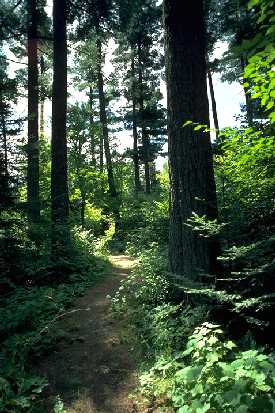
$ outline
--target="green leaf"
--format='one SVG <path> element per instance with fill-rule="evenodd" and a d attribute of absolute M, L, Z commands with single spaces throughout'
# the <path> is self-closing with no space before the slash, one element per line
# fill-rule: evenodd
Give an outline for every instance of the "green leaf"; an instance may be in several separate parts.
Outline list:
<path fill-rule="evenodd" d="M 201 372 L 201 368 L 199 367 L 194 367 L 188 366 L 181 370 L 176 373 L 176 375 L 177 379 L 186 381 L 187 383 L 196 380 L 199 376 Z"/>
<path fill-rule="evenodd" d="M 194 131 L 198 131 L 206 128 L 208 127 L 205 125 L 196 125 L 198 126 L 194 127 Z"/>
<path fill-rule="evenodd" d="M 248 407 L 245 405 L 241 405 L 236 409 L 236 413 L 247 413 L 248 411 Z"/>
<path fill-rule="evenodd" d="M 186 406 L 183 406 L 179 408 L 177 412 L 178 413 L 192 413 L 192 409 L 191 411 L 190 407 Z"/>
<path fill-rule="evenodd" d="M 183 127 L 185 127 L 189 125 L 193 124 L 193 122 L 189 120 L 185 122 L 182 126 Z"/>

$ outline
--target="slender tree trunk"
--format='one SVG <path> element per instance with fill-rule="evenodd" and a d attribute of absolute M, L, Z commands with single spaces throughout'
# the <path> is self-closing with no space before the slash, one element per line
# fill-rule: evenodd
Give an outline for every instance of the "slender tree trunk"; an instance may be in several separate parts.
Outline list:
<path fill-rule="evenodd" d="M 157 178 L 156 165 L 154 161 L 153 160 L 150 164 L 150 169 L 151 185 L 151 190 L 154 191 L 157 187 Z"/>
<path fill-rule="evenodd" d="M 135 192 L 137 193 L 141 190 L 140 177 L 139 165 L 138 144 L 137 119 L 136 104 L 136 97 L 135 76 L 135 70 L 134 55 L 132 54 L 131 66 L 132 74 L 132 120 L 133 142 L 133 154 L 134 174 Z"/>
<path fill-rule="evenodd" d="M 104 168 L 104 145 L 103 134 L 101 131 L 100 135 L 99 146 L 99 168 L 101 173 L 103 172 Z"/>
<path fill-rule="evenodd" d="M 52 158 L 51 181 L 51 195 L 52 217 L 52 241 L 53 249 L 61 250 L 66 248 L 69 236 L 68 224 L 69 210 L 67 173 L 67 148 L 66 125 L 67 101 L 67 48 L 66 21 L 67 0 L 53 0 L 53 34 L 54 38 L 53 51 L 53 87 L 52 110 Z"/>
<path fill-rule="evenodd" d="M 8 174 L 8 159 L 7 140 L 7 134 L 5 117 L 3 112 L 1 109 L 1 125 L 3 140 L 4 159 L 4 173 L 6 177 Z M 4 109 L 3 101 L 2 100 L 2 96 L 0 95 L 1 96 L 1 100 L 0 102 Z"/>
<path fill-rule="evenodd" d="M 205 47 L 203 13 L 203 0 L 195 0 L 186 3 L 181 0 L 164 0 L 165 43 L 166 47 L 166 67 L 168 102 L 168 134 L 169 160 L 171 187 L 171 204 L 169 254 L 170 267 L 172 272 L 194 278 L 201 272 L 207 273 L 215 271 L 217 267 L 218 244 L 214 241 L 199 237 L 186 223 L 194 211 L 200 216 L 204 215 L 210 219 L 217 218 L 217 207 L 211 145 L 209 134 L 194 130 L 193 126 L 182 127 L 183 123 L 188 120 L 209 125 L 209 111 L 207 94 L 206 75 Z"/>
<path fill-rule="evenodd" d="M 45 99 L 45 92 L 43 84 L 43 79 L 40 86 L 41 93 L 40 100 L 40 127 L 39 125 L 40 132 L 40 136 L 44 136 L 45 132 L 45 119 L 44 115 Z M 41 53 L 40 60 L 40 75 L 41 77 L 44 75 L 45 71 L 45 64 L 43 55 Z"/>
<path fill-rule="evenodd" d="M 40 106 L 40 136 L 44 136 L 45 132 L 45 119 L 44 114 L 45 100 L 42 98 L 41 97 Z"/>
<path fill-rule="evenodd" d="M 145 180 L 145 191 L 148 195 L 151 190 L 150 176 L 149 153 L 149 148 L 150 144 L 149 139 L 144 122 L 144 94 L 143 77 L 142 58 L 142 54 L 141 45 L 138 41 L 138 71 L 139 93 L 139 110 L 141 122 L 141 126 L 142 140 L 144 162 Z"/>
<path fill-rule="evenodd" d="M 95 147 L 94 127 L 93 108 L 93 91 L 91 86 L 89 89 L 89 107 L 90 113 L 89 117 L 90 125 L 90 141 L 91 143 L 90 148 L 91 152 L 92 164 L 94 166 L 96 166 Z"/>
<path fill-rule="evenodd" d="M 218 119 L 216 102 L 214 88 L 213 84 L 212 75 L 210 68 L 209 69 L 208 67 L 207 72 L 209 87 L 210 94 L 212 107 L 212 111 L 214 124 L 216 137 L 217 138 L 219 134 L 219 124 Z"/>
<path fill-rule="evenodd" d="M 113 168 L 111 155 L 109 141 L 109 136 L 107 119 L 106 110 L 106 102 L 104 90 L 104 86 L 102 70 L 102 47 L 100 39 L 97 39 L 96 45 L 97 45 L 98 64 L 97 68 L 98 86 L 99 99 L 100 111 L 100 120 L 102 129 L 103 143 L 106 162 L 108 180 L 109 190 L 110 195 L 113 200 L 113 204 L 112 207 L 116 224 L 117 227 L 119 224 L 119 217 L 118 194 L 116 188 L 113 171 Z"/>
<path fill-rule="evenodd" d="M 37 0 L 28 0 L 27 4 L 28 14 L 28 40 L 27 44 L 28 62 L 28 146 L 27 151 L 28 155 L 27 172 L 27 190 L 28 212 L 30 221 L 35 223 L 39 221 L 40 217 L 39 180 L 39 131 L 38 127 L 39 113 L 38 114 L 39 102 L 38 75 L 38 52 L 37 13 Z"/>

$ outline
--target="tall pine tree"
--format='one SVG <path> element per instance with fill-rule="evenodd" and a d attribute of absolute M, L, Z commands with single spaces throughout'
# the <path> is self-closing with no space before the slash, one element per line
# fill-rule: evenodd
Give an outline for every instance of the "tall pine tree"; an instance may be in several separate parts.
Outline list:
<path fill-rule="evenodd" d="M 61 249 L 66 246 L 68 239 L 68 224 L 69 210 L 68 193 L 67 170 L 67 146 L 66 125 L 67 103 L 67 41 L 66 24 L 67 0 L 54 0 L 53 3 L 53 86 L 52 109 L 52 145 L 51 188 L 51 196 L 52 218 L 53 227 L 52 228 L 52 236 L 53 252 L 57 252 Z"/>
<path fill-rule="evenodd" d="M 195 278 L 199 272 L 211 272 L 216 270 L 217 244 L 197 235 L 187 224 L 193 213 L 212 219 L 217 218 L 217 208 L 213 167 L 210 138 L 209 134 L 194 130 L 192 125 L 183 127 L 184 122 L 188 120 L 202 124 L 209 124 L 209 114 L 206 81 L 205 36 L 203 6 L 203 0 L 184 3 L 180 0 L 164 0 L 164 9 L 167 89 L 168 95 L 168 136 L 171 191 L 171 204 L 169 256 L 171 271 L 177 274 Z"/>
<path fill-rule="evenodd" d="M 38 116 L 39 100 L 38 73 L 38 6 L 36 0 L 27 0 L 28 18 L 28 40 L 27 44 L 28 66 L 28 147 L 27 152 L 28 156 L 27 171 L 27 191 L 28 211 L 31 222 L 38 222 L 40 217 L 39 181 L 39 114 Z"/>

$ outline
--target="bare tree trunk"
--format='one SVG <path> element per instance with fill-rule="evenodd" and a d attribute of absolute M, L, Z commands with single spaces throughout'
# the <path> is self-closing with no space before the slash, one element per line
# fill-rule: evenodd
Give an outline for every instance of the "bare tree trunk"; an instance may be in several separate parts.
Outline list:
<path fill-rule="evenodd" d="M 7 141 L 7 137 L 6 124 L 5 117 L 3 111 L 1 111 L 1 124 L 3 140 L 4 159 L 4 175 L 7 176 L 8 174 L 8 158 Z M 1 97 L 1 102 L 0 100 L 1 106 L 3 106 L 2 95 L 0 95 Z"/>
<path fill-rule="evenodd" d="M 142 141 L 144 162 L 145 178 L 145 191 L 148 195 L 151 191 L 150 175 L 149 154 L 149 146 L 150 144 L 149 139 L 144 123 L 144 92 L 143 79 L 142 58 L 142 54 L 140 42 L 138 42 L 138 71 L 139 93 L 139 109 L 141 121 L 141 125 Z"/>
<path fill-rule="evenodd" d="M 217 138 L 219 134 L 219 124 L 218 119 L 216 102 L 214 88 L 213 84 L 212 75 L 210 68 L 208 68 L 207 71 L 208 80 L 209 84 L 210 98 L 211 96 L 212 111 L 214 124 L 216 137 Z"/>
<path fill-rule="evenodd" d="M 40 132 L 40 136 L 44 136 L 45 132 L 45 119 L 44 115 L 45 97 L 45 92 L 43 84 L 43 81 L 40 86 L 41 93 L 40 100 L 40 128 L 39 126 Z M 45 71 L 45 64 L 43 55 L 41 53 L 40 60 L 40 75 L 41 77 L 44 75 Z"/>
<path fill-rule="evenodd" d="M 102 173 L 104 169 L 104 144 L 103 135 L 101 131 L 100 135 L 99 148 L 99 160 L 100 172 Z"/>
<path fill-rule="evenodd" d="M 52 110 L 52 158 L 51 181 L 51 191 L 52 221 L 53 225 L 52 232 L 52 239 L 53 249 L 61 250 L 65 250 L 68 242 L 69 234 L 68 224 L 69 210 L 67 166 L 67 146 L 66 125 L 67 103 L 67 46 L 66 23 L 67 0 L 53 0 L 53 32 L 54 38 L 53 53 L 53 87 Z"/>
<path fill-rule="evenodd" d="M 157 176 L 156 165 L 154 161 L 153 160 L 150 164 L 150 169 L 151 185 L 151 189 L 152 191 L 156 190 L 157 186 Z"/>
<path fill-rule="evenodd" d="M 107 119 L 106 110 L 106 102 L 104 90 L 104 86 L 102 70 L 102 47 L 100 39 L 98 38 L 96 43 L 97 47 L 98 63 L 97 69 L 98 81 L 99 105 L 100 105 L 100 120 L 102 128 L 102 132 L 103 140 L 107 171 L 109 190 L 110 195 L 113 200 L 113 204 L 112 207 L 115 220 L 117 227 L 119 224 L 120 218 L 119 214 L 118 197 L 114 178 L 112 161 L 109 142 L 109 136 Z"/>
<path fill-rule="evenodd" d="M 44 136 L 45 132 L 45 119 L 44 114 L 45 100 L 43 99 L 41 99 L 40 104 L 40 129 L 39 127 L 40 131 L 40 136 Z"/>
<path fill-rule="evenodd" d="M 27 190 L 28 212 L 30 221 L 35 223 L 39 221 L 40 217 L 39 180 L 39 126 L 38 128 L 39 110 L 38 67 L 38 39 L 37 26 L 38 22 L 37 9 L 37 0 L 28 0 L 27 4 L 28 14 L 28 40 L 27 44 L 28 64 L 28 144 L 27 151 L 28 155 L 27 172 Z"/>
<path fill-rule="evenodd" d="M 94 127 L 93 108 L 93 91 L 91 86 L 89 89 L 89 107 L 90 113 L 89 117 L 90 123 L 90 141 L 91 143 L 90 148 L 91 152 L 92 164 L 94 166 L 96 166 L 95 147 Z"/>
<path fill-rule="evenodd" d="M 137 123 L 136 102 L 136 97 L 135 76 L 135 69 L 134 56 L 132 52 L 131 68 L 133 81 L 132 82 L 132 120 L 133 142 L 133 155 L 134 173 L 134 177 L 135 191 L 136 193 L 140 192 L 141 188 L 140 179 L 139 162 L 138 147 L 138 140 Z"/>
<path fill-rule="evenodd" d="M 203 13 L 203 0 L 195 0 L 186 3 L 181 0 L 164 0 L 165 45 L 166 49 L 166 68 L 168 99 L 168 137 L 171 190 L 171 211 L 170 222 L 169 257 L 171 272 L 192 278 L 196 278 L 201 272 L 208 273 L 217 270 L 217 264 L 218 242 L 198 236 L 193 229 L 186 225 L 193 212 L 200 216 L 204 215 L 211 220 L 217 217 L 217 207 L 210 135 L 199 131 L 194 131 L 193 126 L 182 127 L 183 123 L 188 120 L 202 124 L 209 124 L 209 111 L 207 94 L 206 75 L 205 47 Z"/>

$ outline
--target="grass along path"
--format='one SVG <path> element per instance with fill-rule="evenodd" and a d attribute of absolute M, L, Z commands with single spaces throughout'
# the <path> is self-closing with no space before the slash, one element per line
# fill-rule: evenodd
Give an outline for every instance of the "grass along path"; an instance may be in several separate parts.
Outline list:
<path fill-rule="evenodd" d="M 57 348 L 54 352 L 40 362 L 39 373 L 47 377 L 50 384 L 49 393 L 49 398 L 59 395 L 65 406 L 67 413 L 128 413 L 141 412 L 133 401 L 128 396 L 137 386 L 136 375 L 136 367 L 133 352 L 130 345 L 121 340 L 122 326 L 121 321 L 113 319 L 110 310 L 110 304 L 106 296 L 116 291 L 122 278 L 127 276 L 133 263 L 130 257 L 121 255 L 111 256 L 111 274 L 100 283 L 86 292 L 75 304 L 75 309 L 85 309 L 87 310 L 72 312 L 57 324 L 57 328 L 62 331 L 61 339 Z"/>

